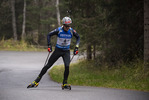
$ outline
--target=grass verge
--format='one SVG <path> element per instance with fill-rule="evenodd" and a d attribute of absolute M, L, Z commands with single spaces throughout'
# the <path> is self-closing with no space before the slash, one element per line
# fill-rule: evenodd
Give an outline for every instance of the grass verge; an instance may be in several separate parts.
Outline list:
<path fill-rule="evenodd" d="M 13 51 L 45 51 L 45 49 L 41 48 L 36 48 L 35 46 L 27 44 L 25 41 L 15 41 L 12 39 L 6 40 L 2 39 L 0 42 L 0 50 Z"/>
<path fill-rule="evenodd" d="M 71 85 L 89 86 L 103 87 L 114 88 L 125 89 L 138 90 L 145 91 L 149 91 L 149 82 L 148 73 L 146 74 L 144 73 L 143 68 L 143 62 L 139 61 L 137 63 L 133 64 L 125 65 L 121 66 L 121 68 L 117 69 L 109 69 L 105 68 L 105 69 L 100 66 L 93 66 L 94 61 L 87 62 L 89 61 L 82 61 L 75 64 L 71 64 L 70 67 L 70 72 L 68 82 L 69 83 L 73 84 Z M 60 66 L 54 66 L 49 72 L 50 77 L 55 81 L 61 83 L 63 79 L 64 67 L 63 65 L 58 65 Z"/>

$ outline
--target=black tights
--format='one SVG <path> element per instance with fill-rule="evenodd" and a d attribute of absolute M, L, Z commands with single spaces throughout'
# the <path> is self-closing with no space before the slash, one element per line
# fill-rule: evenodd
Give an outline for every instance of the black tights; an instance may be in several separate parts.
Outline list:
<path fill-rule="evenodd" d="M 40 81 L 42 77 L 53 64 L 57 61 L 59 57 L 62 57 L 64 62 L 65 67 L 64 76 L 64 80 L 67 80 L 68 79 L 69 71 L 70 57 L 70 51 L 68 50 L 62 50 L 58 48 L 57 47 L 50 57 L 46 66 L 43 67 L 39 75 L 35 81 L 38 82 Z"/>

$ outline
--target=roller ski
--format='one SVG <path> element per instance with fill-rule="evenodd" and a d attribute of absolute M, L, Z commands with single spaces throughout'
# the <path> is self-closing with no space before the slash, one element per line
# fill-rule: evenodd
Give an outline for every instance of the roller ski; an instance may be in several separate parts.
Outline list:
<path fill-rule="evenodd" d="M 62 84 L 61 88 L 62 86 L 62 90 L 67 89 L 71 90 L 71 85 L 69 84 Z"/>
<path fill-rule="evenodd" d="M 62 86 L 61 85 L 62 89 L 62 90 L 67 89 L 71 90 L 71 84 L 67 84 L 67 80 L 64 80 Z"/>
<path fill-rule="evenodd" d="M 34 81 L 32 83 L 27 86 L 27 88 L 35 88 L 40 84 Z"/>

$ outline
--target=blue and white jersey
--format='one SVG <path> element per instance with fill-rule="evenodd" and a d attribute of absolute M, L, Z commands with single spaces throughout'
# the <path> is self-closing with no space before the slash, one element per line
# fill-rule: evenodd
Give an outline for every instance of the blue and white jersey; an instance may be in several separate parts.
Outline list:
<path fill-rule="evenodd" d="M 64 31 L 60 26 L 59 31 L 57 38 L 57 42 L 56 47 L 63 49 L 69 49 L 70 47 L 72 35 L 71 30 L 70 28 L 67 32 L 65 31 Z"/>
<path fill-rule="evenodd" d="M 64 50 L 69 50 L 70 48 L 71 40 L 72 36 L 75 36 L 77 41 L 76 40 L 76 45 L 79 45 L 80 38 L 76 31 L 71 28 L 67 31 L 65 31 L 64 32 L 63 27 L 60 27 L 50 32 L 47 37 L 48 43 L 49 46 L 50 44 L 50 37 L 53 35 L 57 35 L 57 40 L 56 47 L 61 49 Z"/>

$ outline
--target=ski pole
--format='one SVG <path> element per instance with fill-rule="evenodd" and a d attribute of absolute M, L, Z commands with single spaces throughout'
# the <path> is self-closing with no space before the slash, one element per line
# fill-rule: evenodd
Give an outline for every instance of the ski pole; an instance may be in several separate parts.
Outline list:
<path fill-rule="evenodd" d="M 44 65 L 45 66 L 49 57 L 50 53 L 51 52 L 49 52 Z"/>
<path fill-rule="evenodd" d="M 74 54 L 70 60 L 70 62 L 71 62 L 74 56 Z"/>

